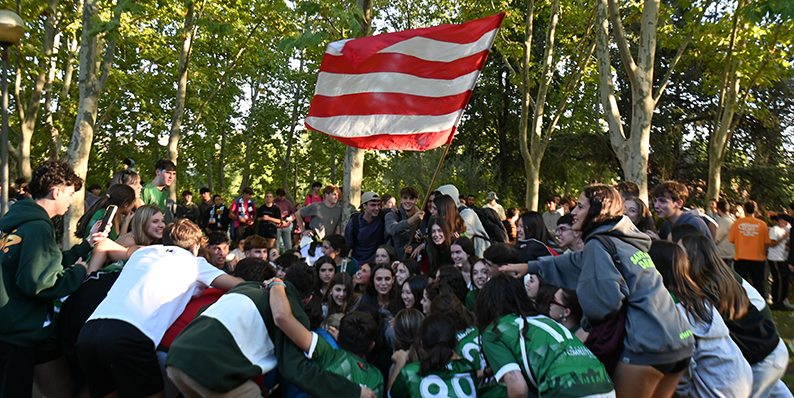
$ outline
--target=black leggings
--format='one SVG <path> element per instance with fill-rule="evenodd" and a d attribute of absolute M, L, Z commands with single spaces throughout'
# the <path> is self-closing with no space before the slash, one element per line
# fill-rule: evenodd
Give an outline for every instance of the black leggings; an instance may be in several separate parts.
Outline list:
<path fill-rule="evenodd" d="M 779 306 L 783 305 L 783 301 L 787 298 L 789 289 L 788 283 L 789 271 L 787 261 L 769 261 L 770 273 L 773 279 L 771 290 L 773 304 Z"/>

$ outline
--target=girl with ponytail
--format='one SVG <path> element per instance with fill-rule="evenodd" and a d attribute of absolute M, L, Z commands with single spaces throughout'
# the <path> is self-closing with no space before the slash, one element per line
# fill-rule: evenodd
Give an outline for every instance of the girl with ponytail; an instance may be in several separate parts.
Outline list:
<path fill-rule="evenodd" d="M 399 372 L 390 392 L 391 398 L 400 398 L 429 396 L 433 393 L 438 396 L 457 398 L 476 396 L 476 372 L 471 362 L 458 356 L 456 352 L 457 344 L 455 323 L 448 316 L 440 314 L 433 314 L 425 318 L 420 329 L 420 337 L 419 342 L 422 349 L 422 361 L 405 364 L 405 358 L 396 358 L 395 365 L 393 372 Z"/>
<path fill-rule="evenodd" d="M 117 211 L 112 221 L 112 226 L 109 231 L 108 238 L 114 240 L 127 233 L 131 214 L 136 202 L 135 190 L 127 185 L 118 184 L 110 187 L 107 194 L 99 198 L 85 213 L 78 222 L 75 236 L 79 238 L 87 239 L 94 224 L 103 218 L 105 211 L 110 205 L 114 205 L 118 207 Z"/>

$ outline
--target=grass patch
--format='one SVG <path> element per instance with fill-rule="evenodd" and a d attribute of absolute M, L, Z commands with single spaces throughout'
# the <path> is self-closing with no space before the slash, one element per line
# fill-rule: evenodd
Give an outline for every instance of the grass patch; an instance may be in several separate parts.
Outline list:
<path fill-rule="evenodd" d="M 794 319 L 790 315 L 794 313 L 791 311 L 772 311 L 773 316 L 779 334 L 787 344 L 791 342 L 794 337 Z M 794 355 L 789 348 L 789 365 L 783 379 L 784 383 L 788 386 L 790 390 L 794 390 L 794 366 L 792 366 L 794 362 Z"/>

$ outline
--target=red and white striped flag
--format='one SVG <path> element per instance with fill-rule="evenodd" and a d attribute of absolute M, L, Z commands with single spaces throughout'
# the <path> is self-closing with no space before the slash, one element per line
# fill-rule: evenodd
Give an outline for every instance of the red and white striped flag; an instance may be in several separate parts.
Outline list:
<path fill-rule="evenodd" d="M 347 145 L 367 149 L 390 150 L 426 150 L 438 147 L 451 141 L 505 14 L 499 14 L 458 25 L 448 25 L 404 31 L 330 43 L 323 58 L 315 92 L 305 124 L 307 128 L 327 134 Z"/>

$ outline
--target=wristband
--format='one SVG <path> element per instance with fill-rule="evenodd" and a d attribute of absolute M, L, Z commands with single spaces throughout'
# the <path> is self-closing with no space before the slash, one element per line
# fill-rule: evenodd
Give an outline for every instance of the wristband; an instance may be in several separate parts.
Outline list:
<path fill-rule="evenodd" d="M 270 283 L 267 287 L 268 290 L 274 286 L 277 285 L 279 285 L 285 288 L 286 288 L 286 286 L 283 282 L 279 282 L 278 281 Z"/>

